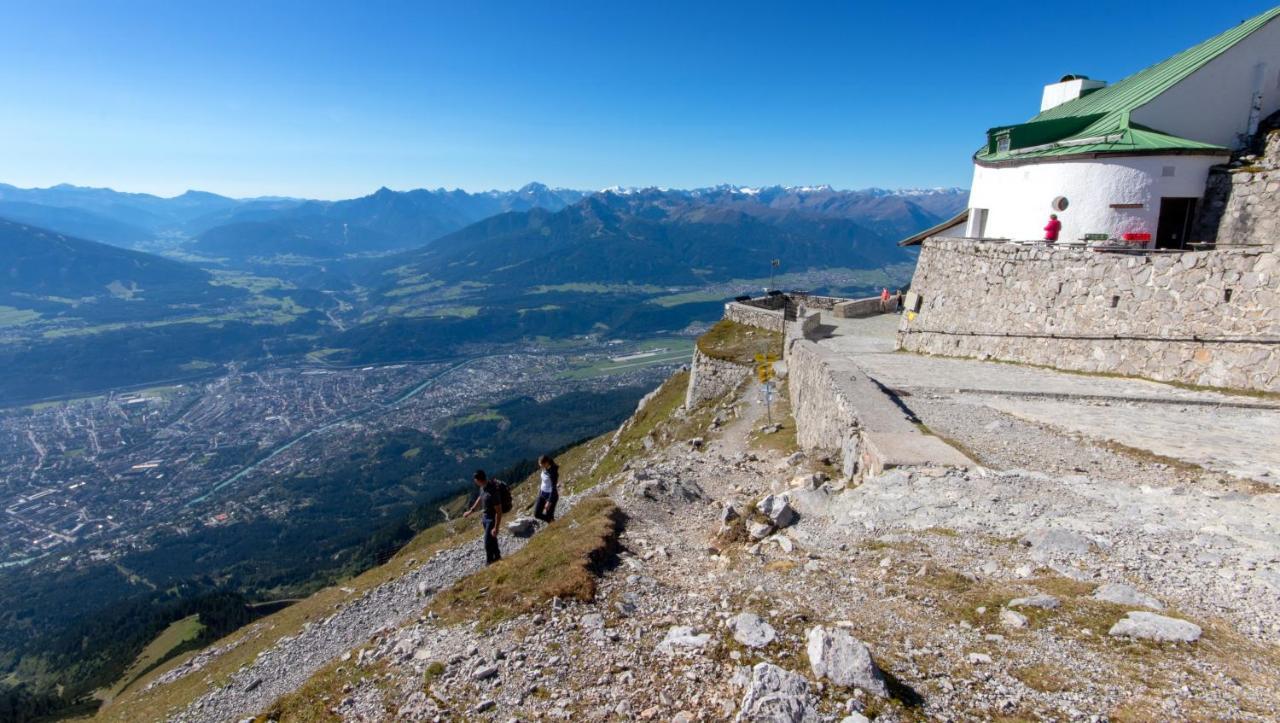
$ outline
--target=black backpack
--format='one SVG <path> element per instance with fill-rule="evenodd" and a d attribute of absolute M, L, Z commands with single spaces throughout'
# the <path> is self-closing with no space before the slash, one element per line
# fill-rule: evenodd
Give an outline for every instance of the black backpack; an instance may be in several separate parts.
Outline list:
<path fill-rule="evenodd" d="M 509 486 L 504 482 L 495 479 L 494 483 L 500 507 L 503 514 L 511 513 L 513 507 L 513 500 Z"/>

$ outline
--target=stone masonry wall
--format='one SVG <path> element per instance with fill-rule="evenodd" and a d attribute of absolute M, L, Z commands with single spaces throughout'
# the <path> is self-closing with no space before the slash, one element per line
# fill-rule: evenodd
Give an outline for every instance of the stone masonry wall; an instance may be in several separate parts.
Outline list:
<path fill-rule="evenodd" d="M 1082 371 L 1103 372 L 1220 387 L 1280 392 L 1280 254 L 1265 249 L 1235 249 L 1204 252 L 1135 255 L 934 238 L 925 242 L 911 287 L 923 299 L 918 316 L 905 315 L 897 338 L 900 349 L 933 354 L 1001 359 Z"/>
<path fill-rule="evenodd" d="M 798 338 L 788 343 L 787 356 L 787 388 L 793 416 L 796 421 L 797 442 L 804 449 L 840 453 L 844 478 L 850 478 L 854 475 L 860 448 L 860 423 L 854 402 L 847 389 L 837 382 L 838 371 L 832 367 L 841 361 L 812 341 Z M 845 369 L 846 374 L 857 374 L 856 370 Z"/>
<path fill-rule="evenodd" d="M 1280 129 L 1267 134 L 1263 154 L 1239 167 L 1214 169 L 1210 174 L 1207 184 L 1205 198 L 1194 240 L 1215 241 L 1219 247 L 1262 244 L 1275 248 L 1280 239 Z"/>
<path fill-rule="evenodd" d="M 781 333 L 785 333 L 786 318 L 785 311 L 780 307 L 785 301 L 779 301 L 779 309 L 768 309 L 740 302 L 730 302 L 725 305 L 724 318 L 740 323 Z"/>
<path fill-rule="evenodd" d="M 751 376 L 752 370 L 750 366 L 712 358 L 695 348 L 685 403 L 686 409 L 691 409 L 708 400 L 718 398 L 735 389 Z"/>

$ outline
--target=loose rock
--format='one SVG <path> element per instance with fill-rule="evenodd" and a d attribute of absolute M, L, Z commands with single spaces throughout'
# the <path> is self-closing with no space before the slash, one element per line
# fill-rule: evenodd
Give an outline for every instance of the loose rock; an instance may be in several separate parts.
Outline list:
<path fill-rule="evenodd" d="M 1203 632 L 1200 627 L 1188 621 L 1143 611 L 1128 612 L 1126 617 L 1115 624 L 1109 631 L 1109 635 L 1119 637 L 1128 637 L 1152 640 L 1163 642 L 1196 642 Z"/>
<path fill-rule="evenodd" d="M 846 687 L 856 687 L 879 696 L 887 696 L 888 692 L 882 673 L 875 664 L 866 645 L 842 629 L 830 629 L 819 626 L 809 630 L 807 637 L 807 650 L 812 672 L 816 678 L 826 678 L 836 685 Z"/>
<path fill-rule="evenodd" d="M 751 648 L 761 648 L 772 642 L 776 637 L 776 631 L 769 623 L 764 621 L 754 613 L 744 612 L 728 620 L 728 625 L 736 641 Z"/>

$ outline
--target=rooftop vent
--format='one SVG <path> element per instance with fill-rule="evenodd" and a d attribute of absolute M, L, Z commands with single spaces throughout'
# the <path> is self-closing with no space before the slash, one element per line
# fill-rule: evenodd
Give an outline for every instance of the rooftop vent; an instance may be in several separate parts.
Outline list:
<path fill-rule="evenodd" d="M 1040 111 L 1043 112 L 1059 105 L 1081 97 L 1093 91 L 1106 86 L 1105 81 L 1092 80 L 1083 75 L 1069 74 L 1062 77 L 1059 82 L 1046 85 L 1043 92 Z"/>

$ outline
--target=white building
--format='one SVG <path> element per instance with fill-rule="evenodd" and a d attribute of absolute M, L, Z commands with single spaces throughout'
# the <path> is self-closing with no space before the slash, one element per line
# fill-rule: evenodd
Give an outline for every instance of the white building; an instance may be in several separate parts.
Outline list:
<path fill-rule="evenodd" d="M 1279 6 L 1175 56 L 1111 85 L 1077 75 L 1045 87 L 1040 114 L 1022 124 L 991 128 L 986 145 L 975 154 L 969 209 L 948 222 L 902 242 L 909 246 L 931 236 L 1021 240 L 1042 239 L 1051 212 L 1063 223 L 1059 241 L 1109 239 L 1165 248 L 1182 248 L 1198 239 L 1189 238 L 1210 167 L 1222 163 L 1251 140 L 1261 120 L 1280 110 L 1280 10 Z"/>

